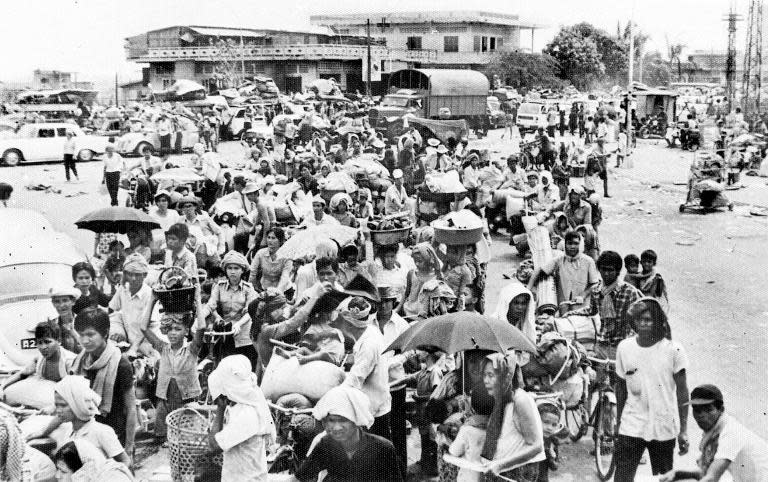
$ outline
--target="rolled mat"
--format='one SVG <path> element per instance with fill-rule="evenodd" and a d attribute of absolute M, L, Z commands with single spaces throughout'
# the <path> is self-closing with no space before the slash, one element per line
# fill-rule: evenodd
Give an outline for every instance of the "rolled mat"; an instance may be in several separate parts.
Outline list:
<path fill-rule="evenodd" d="M 544 227 L 539 225 L 535 216 L 524 216 L 523 221 L 528 237 L 528 245 L 531 252 L 535 267 L 539 268 L 554 258 L 550 242 L 549 231 Z M 554 314 L 557 310 L 557 297 L 554 279 L 551 275 L 540 279 L 536 287 L 537 309 L 537 313 L 543 313 Z"/>

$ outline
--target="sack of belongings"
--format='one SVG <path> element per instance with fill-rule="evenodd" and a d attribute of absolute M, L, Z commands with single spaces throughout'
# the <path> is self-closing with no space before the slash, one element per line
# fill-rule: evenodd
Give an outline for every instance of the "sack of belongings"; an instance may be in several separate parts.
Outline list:
<path fill-rule="evenodd" d="M 286 359 L 277 354 L 273 354 L 268 365 L 265 370 L 261 385 L 262 390 L 266 398 L 270 400 L 276 400 L 286 394 L 300 394 L 312 401 L 317 401 L 332 388 L 341 384 L 344 379 L 344 373 L 342 369 L 334 364 L 322 361 L 315 361 L 300 365 L 296 357 Z"/>

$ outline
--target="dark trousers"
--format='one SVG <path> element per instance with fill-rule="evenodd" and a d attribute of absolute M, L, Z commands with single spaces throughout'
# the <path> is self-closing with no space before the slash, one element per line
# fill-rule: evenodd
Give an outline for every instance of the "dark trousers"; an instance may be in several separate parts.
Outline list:
<path fill-rule="evenodd" d="M 169 134 L 165 135 L 159 136 L 160 144 L 160 152 L 161 156 L 166 153 L 170 153 L 171 151 L 171 135 Z"/>
<path fill-rule="evenodd" d="M 618 435 L 614 454 L 616 469 L 614 476 L 614 482 L 633 482 L 641 458 L 646 448 L 648 449 L 653 475 L 662 474 L 672 470 L 676 440 L 659 441 L 655 440 L 648 441 L 638 438 L 622 435 Z"/>
<path fill-rule="evenodd" d="M 390 425 L 390 413 L 388 413 L 375 418 L 373 424 L 368 430 L 369 433 L 380 436 L 386 439 L 391 441 L 392 437 Z"/>
<path fill-rule="evenodd" d="M 120 178 L 121 173 L 118 171 L 113 172 L 105 172 L 105 178 L 106 186 L 110 197 L 112 206 L 118 206 L 118 194 Z"/>
<path fill-rule="evenodd" d="M 608 197 L 609 196 L 608 189 L 608 174 L 606 171 L 602 177 L 604 192 L 604 197 Z"/>
<path fill-rule="evenodd" d="M 249 360 L 251 364 L 252 370 L 255 372 L 257 366 L 258 356 L 257 352 L 253 344 L 240 347 L 234 347 L 234 354 L 238 354 L 246 356 Z"/>
<path fill-rule="evenodd" d="M 547 135 L 552 139 L 555 137 L 556 127 L 555 125 L 549 125 L 546 130 L 547 131 Z"/>
<path fill-rule="evenodd" d="M 400 459 L 401 469 L 404 475 L 406 474 L 407 460 L 407 443 L 406 404 L 406 389 L 404 386 L 402 389 L 390 392 L 392 397 L 390 417 L 390 423 L 391 439 L 397 454 Z"/>
<path fill-rule="evenodd" d="M 77 168 L 76 170 L 76 165 L 73 154 L 64 154 L 64 160 L 63 158 L 64 163 L 65 175 L 67 181 L 71 180 L 70 179 L 70 170 L 74 175 L 76 177 L 78 177 Z"/>

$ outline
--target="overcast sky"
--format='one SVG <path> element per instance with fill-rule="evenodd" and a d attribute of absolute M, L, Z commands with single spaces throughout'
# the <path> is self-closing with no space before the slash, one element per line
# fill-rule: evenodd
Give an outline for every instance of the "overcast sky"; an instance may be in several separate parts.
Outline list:
<path fill-rule="evenodd" d="M 587 21 L 614 33 L 618 21 L 625 23 L 631 17 L 634 3 L 634 17 L 641 30 L 651 35 L 650 49 L 665 52 L 668 38 L 671 43 L 683 42 L 689 49 L 726 50 L 727 38 L 723 17 L 733 1 L 737 11 L 746 18 L 748 0 L 475 0 L 332 0 L 324 1 L 292 0 L 27 0 L 4 3 L 4 25 L 0 31 L 1 80 L 28 80 L 34 68 L 76 71 L 80 80 L 101 79 L 118 71 L 122 81 L 136 79 L 140 67 L 125 60 L 123 38 L 161 27 L 186 24 L 247 27 L 294 28 L 309 25 L 309 15 L 327 12 L 395 11 L 414 10 L 428 11 L 469 8 L 518 14 L 524 19 L 547 25 L 535 34 L 535 50 L 540 51 L 561 26 Z M 741 50 L 746 26 L 741 22 L 737 46 Z M 523 40 L 529 46 L 530 38 L 526 33 Z M 332 11 L 325 5 L 334 5 Z"/>

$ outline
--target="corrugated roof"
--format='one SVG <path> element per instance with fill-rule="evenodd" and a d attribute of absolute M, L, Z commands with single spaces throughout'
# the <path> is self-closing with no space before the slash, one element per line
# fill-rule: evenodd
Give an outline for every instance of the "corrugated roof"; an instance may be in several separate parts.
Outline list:
<path fill-rule="evenodd" d="M 332 15 L 315 15 L 310 17 L 310 22 L 316 25 L 364 25 L 368 19 L 377 23 L 383 18 L 389 23 L 396 24 L 426 24 L 431 23 L 435 24 L 448 23 L 478 23 L 491 24 L 529 28 L 541 28 L 545 26 L 522 20 L 516 14 L 512 14 L 474 10 L 451 10 L 438 12 L 430 11 L 390 12 L 373 12 Z"/>

